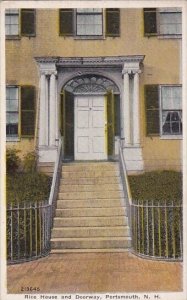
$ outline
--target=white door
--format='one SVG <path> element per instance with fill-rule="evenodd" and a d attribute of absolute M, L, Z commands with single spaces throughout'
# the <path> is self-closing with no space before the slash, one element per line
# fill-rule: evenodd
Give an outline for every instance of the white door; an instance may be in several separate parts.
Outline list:
<path fill-rule="evenodd" d="M 107 156 L 105 140 L 105 100 L 104 96 L 76 96 L 75 99 L 75 156 L 75 160 L 100 160 L 107 159 Z"/>

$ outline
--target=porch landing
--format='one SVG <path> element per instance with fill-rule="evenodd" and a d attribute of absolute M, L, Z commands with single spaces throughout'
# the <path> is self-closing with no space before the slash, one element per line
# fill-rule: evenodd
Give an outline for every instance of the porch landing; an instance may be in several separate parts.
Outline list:
<path fill-rule="evenodd" d="M 54 254 L 36 261 L 16 265 L 8 266 L 8 293 L 26 293 L 21 291 L 21 287 L 39 287 L 39 293 L 72 293 L 95 292 L 100 293 L 105 292 L 163 292 L 182 291 L 182 264 L 179 262 L 169 262 L 153 261 L 139 258 L 127 252 L 123 253 L 84 253 Z"/>

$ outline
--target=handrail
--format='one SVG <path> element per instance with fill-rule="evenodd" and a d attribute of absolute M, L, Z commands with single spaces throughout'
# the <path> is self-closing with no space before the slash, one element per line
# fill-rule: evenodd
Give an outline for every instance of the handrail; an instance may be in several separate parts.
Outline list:
<path fill-rule="evenodd" d="M 132 236 L 132 230 L 131 213 L 132 198 L 131 194 L 129 184 L 127 176 L 127 172 L 124 158 L 123 153 L 122 143 L 123 142 L 119 141 L 119 156 L 120 172 L 122 180 L 123 190 L 126 195 L 125 194 L 127 212 L 129 228 L 130 228 L 131 238 Z"/>
<path fill-rule="evenodd" d="M 120 140 L 119 142 L 119 153 L 121 166 L 123 170 L 123 173 L 126 185 L 127 191 L 128 200 L 130 205 L 132 204 L 132 197 L 129 185 L 129 183 L 127 175 L 127 171 L 125 162 L 123 153 L 122 148 L 122 144 Z"/>
<path fill-rule="evenodd" d="M 61 156 L 62 146 L 62 142 L 60 138 L 59 143 L 57 155 L 57 160 L 56 158 L 55 164 L 53 176 L 51 188 L 49 199 L 49 205 L 52 205 L 53 203 L 55 191 L 57 179 L 57 176 L 59 172 L 59 167 L 61 164 Z"/>

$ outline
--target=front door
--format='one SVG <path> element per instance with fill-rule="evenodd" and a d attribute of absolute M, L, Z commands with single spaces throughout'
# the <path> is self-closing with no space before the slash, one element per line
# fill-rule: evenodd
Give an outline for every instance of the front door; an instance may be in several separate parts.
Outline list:
<path fill-rule="evenodd" d="M 75 121 L 74 119 L 75 129 L 74 133 L 75 135 L 75 139 L 74 150 L 75 160 L 103 160 L 107 159 L 106 133 L 105 130 L 107 127 L 105 126 L 106 122 L 105 117 L 106 113 L 105 112 L 105 96 L 93 96 L 75 96 Z"/>

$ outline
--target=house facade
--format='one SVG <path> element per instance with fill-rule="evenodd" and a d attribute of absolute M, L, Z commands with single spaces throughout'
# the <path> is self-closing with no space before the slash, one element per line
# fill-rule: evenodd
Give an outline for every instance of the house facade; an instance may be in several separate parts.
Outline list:
<path fill-rule="evenodd" d="M 182 165 L 181 145 L 182 137 L 182 104 L 181 47 L 182 27 L 181 23 L 182 15 L 180 8 L 146 8 L 132 9 L 126 8 L 80 9 L 7 9 L 5 18 L 6 38 L 6 78 L 7 88 L 6 93 L 7 115 L 6 121 L 7 141 L 7 146 L 21 150 L 21 155 L 31 151 L 37 150 L 39 157 L 39 164 L 53 164 L 56 159 L 59 140 L 62 139 L 64 160 L 113 160 L 117 158 L 119 141 L 123 146 L 124 155 L 128 172 L 130 173 L 162 169 L 180 170 Z"/>

